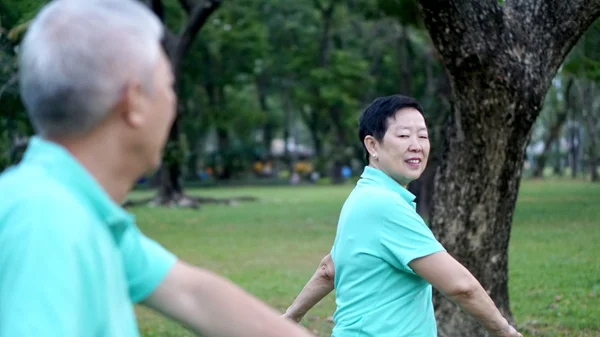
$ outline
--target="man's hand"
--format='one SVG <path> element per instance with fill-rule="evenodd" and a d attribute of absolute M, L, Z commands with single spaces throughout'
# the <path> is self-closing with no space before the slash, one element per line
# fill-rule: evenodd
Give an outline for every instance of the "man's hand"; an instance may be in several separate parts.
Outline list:
<path fill-rule="evenodd" d="M 144 300 L 145 305 L 179 322 L 200 336 L 225 337 L 314 337 L 307 330 L 281 317 L 279 313 L 226 279 L 205 270 L 178 261 L 171 270 L 165 279 L 148 299 Z"/>

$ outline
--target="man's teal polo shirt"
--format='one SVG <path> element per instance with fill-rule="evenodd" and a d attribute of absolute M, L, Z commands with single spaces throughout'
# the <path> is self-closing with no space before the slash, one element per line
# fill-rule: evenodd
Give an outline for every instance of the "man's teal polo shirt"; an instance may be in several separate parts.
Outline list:
<path fill-rule="evenodd" d="M 432 302 L 432 288 L 430 284 L 414 273 L 408 264 L 414 259 L 445 250 L 434 237 L 431 231 L 416 212 L 415 196 L 382 171 L 371 167 L 367 166 L 356 186 L 347 199 L 341 211 L 335 241 L 331 253 L 335 268 L 336 310 L 334 317 L 335 326 L 332 335 L 336 337 L 438 337 Z"/>
<path fill-rule="evenodd" d="M 164 278 L 176 260 L 175 256 L 142 234 L 135 225 L 134 218 L 113 202 L 87 171 L 64 148 L 35 136 L 31 141 L 21 163 L 17 166 L 9 169 L 0 176 L 0 337 L 128 337 L 139 336 L 133 305 L 150 295 Z"/>

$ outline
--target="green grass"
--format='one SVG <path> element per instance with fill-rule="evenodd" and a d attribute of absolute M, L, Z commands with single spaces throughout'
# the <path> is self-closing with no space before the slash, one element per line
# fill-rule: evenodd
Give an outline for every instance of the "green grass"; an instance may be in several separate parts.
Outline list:
<path fill-rule="evenodd" d="M 243 203 L 233 206 L 207 205 L 199 211 L 139 208 L 133 210 L 143 231 L 188 262 L 210 269 L 229 278 L 248 291 L 281 311 L 287 307 L 311 275 L 322 256 L 328 252 L 334 237 L 337 218 L 341 205 L 353 186 L 338 187 L 323 186 L 315 187 L 224 188 L 189 191 L 194 194 L 220 197 L 250 195 L 258 197 L 260 201 L 256 203 Z M 520 328 L 529 336 L 557 337 L 561 336 L 578 337 L 600 336 L 600 221 L 600 186 L 582 182 L 554 180 L 550 182 L 526 181 L 522 185 L 514 220 L 509 259 L 510 267 L 510 294 L 513 313 Z M 137 308 L 140 328 L 144 337 L 172 337 L 193 336 L 190 332 L 142 307 Z M 302 323 L 321 336 L 329 336 L 333 324 L 326 319 L 335 310 L 334 297 L 330 295 L 310 312 Z M 135 192 L 134 197 L 144 193 Z"/>
<path fill-rule="evenodd" d="M 548 184 L 542 181 L 524 182 L 519 197 L 513 227 L 509 257 L 509 283 L 512 309 L 519 324 L 532 335 L 553 336 L 600 336 L 600 185 L 566 180 L 555 180 Z"/>

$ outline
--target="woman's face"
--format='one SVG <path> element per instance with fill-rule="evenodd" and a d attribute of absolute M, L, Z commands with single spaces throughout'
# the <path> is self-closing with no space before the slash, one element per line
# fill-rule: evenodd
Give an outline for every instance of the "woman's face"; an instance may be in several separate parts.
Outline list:
<path fill-rule="evenodd" d="M 413 108 L 405 108 L 397 111 L 395 115 L 388 120 L 388 128 L 381 142 L 370 136 L 365 137 L 365 141 L 371 155 L 370 165 L 382 170 L 400 184 L 405 187 L 412 181 L 418 179 L 423 172 L 426 166 L 430 149 L 430 145 L 426 123 L 424 118 L 420 112 Z"/>

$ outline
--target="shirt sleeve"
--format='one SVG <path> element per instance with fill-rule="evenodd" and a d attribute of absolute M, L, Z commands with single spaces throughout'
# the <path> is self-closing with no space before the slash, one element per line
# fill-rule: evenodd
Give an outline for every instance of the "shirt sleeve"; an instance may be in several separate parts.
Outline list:
<path fill-rule="evenodd" d="M 381 214 L 384 223 L 381 228 L 379 238 L 383 253 L 384 260 L 396 268 L 410 273 L 415 274 L 411 267 L 408 265 L 412 260 L 445 250 L 443 246 L 437 241 L 433 234 L 415 210 L 406 205 L 402 205 L 400 200 L 389 204 L 385 212 Z"/>
<path fill-rule="evenodd" d="M 129 290 L 130 298 L 134 303 L 138 303 L 148 297 L 158 286 L 164 279 L 178 258 L 175 255 L 168 251 L 155 241 L 143 235 L 135 225 L 126 231 L 121 242 L 121 246 Z"/>
<path fill-rule="evenodd" d="M 77 319 L 80 313 L 86 310 L 83 304 L 86 295 L 85 282 L 85 266 L 80 260 L 80 247 L 75 234 L 70 231 L 59 215 L 55 216 L 53 212 L 55 208 L 50 200 L 35 204 L 25 201 L 0 223 L 0 337 L 35 337 L 39 336 L 50 337 L 73 337 L 85 335 L 89 332 L 84 323 Z"/>

